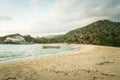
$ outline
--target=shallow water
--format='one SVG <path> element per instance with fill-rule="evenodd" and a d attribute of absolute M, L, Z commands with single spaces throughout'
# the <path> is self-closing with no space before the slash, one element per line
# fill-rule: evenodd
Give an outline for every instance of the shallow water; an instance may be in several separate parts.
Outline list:
<path fill-rule="evenodd" d="M 46 45 L 54 45 L 58 46 L 58 45 L 61 47 L 58 49 L 44 49 L 43 50 L 42 45 L 45 45 L 43 44 L 37 44 L 25 45 L 11 44 L 0 44 L 0 61 L 4 61 L 13 60 L 25 58 L 34 57 L 43 56 L 53 54 L 57 54 L 55 53 L 62 52 L 72 50 L 72 48 L 67 45 L 63 44 L 45 44 Z"/>

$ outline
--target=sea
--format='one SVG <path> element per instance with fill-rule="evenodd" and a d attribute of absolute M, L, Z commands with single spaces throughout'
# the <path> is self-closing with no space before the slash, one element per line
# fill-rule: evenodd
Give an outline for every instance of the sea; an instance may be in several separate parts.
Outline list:
<path fill-rule="evenodd" d="M 72 50 L 72 49 L 69 45 L 65 44 L 0 44 L 0 62 L 4 61 L 19 60 L 27 58 L 33 58 L 45 56 L 50 55 L 56 54 L 61 52 L 68 51 Z M 56 46 L 60 46 L 60 48 L 56 49 L 58 48 L 51 48 L 53 49 L 48 48 L 50 49 L 45 49 L 42 47 L 43 45 Z"/>

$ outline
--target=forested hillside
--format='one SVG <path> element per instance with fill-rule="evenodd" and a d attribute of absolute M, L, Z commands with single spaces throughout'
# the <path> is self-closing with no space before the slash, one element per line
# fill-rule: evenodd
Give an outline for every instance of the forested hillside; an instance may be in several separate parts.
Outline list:
<path fill-rule="evenodd" d="M 27 43 L 72 43 L 87 44 L 105 45 L 108 46 L 120 46 L 120 22 L 115 22 L 108 20 L 101 20 L 97 21 L 93 23 L 92 23 L 87 26 L 73 30 L 65 34 L 61 35 L 56 35 L 58 36 L 48 38 L 44 37 L 38 38 L 40 37 L 34 38 L 29 35 L 23 36 L 19 34 L 8 35 L 3 37 L 0 37 L 0 43 L 5 43 L 5 39 L 8 37 L 13 38 L 16 36 L 23 37 Z"/>
<path fill-rule="evenodd" d="M 99 20 L 101 21 L 97 21 L 87 26 L 73 30 L 69 32 L 64 35 L 60 35 L 53 38 L 44 38 L 44 37 L 39 39 L 39 42 L 44 43 L 60 43 L 64 42 L 71 43 L 76 43 L 91 44 L 103 45 L 112 46 L 120 46 L 120 22 L 115 22 L 108 20 Z"/>

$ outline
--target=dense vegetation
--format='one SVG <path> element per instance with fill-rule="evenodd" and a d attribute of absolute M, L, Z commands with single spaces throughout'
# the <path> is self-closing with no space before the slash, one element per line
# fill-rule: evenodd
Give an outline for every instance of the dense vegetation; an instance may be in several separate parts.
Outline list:
<path fill-rule="evenodd" d="M 43 37 L 39 38 L 34 38 L 29 35 L 23 36 L 19 34 L 8 35 L 3 37 L 0 37 L 0 43 L 3 43 L 6 37 L 19 36 L 21 36 L 27 41 L 25 42 L 32 43 L 30 42 L 35 43 L 72 43 L 87 44 L 105 45 L 108 46 L 119 46 L 120 48 L 120 22 L 115 22 L 108 20 L 99 20 L 101 21 L 97 21 L 87 26 L 73 30 L 63 35 L 59 35 L 54 37 L 48 38 Z"/>
<path fill-rule="evenodd" d="M 76 43 L 91 44 L 101 45 L 114 46 L 120 46 L 120 22 L 113 22 L 109 20 L 99 20 L 101 21 L 97 21 L 85 27 L 74 30 L 71 31 L 64 35 L 60 35 L 53 38 L 39 38 L 39 42 L 42 43 L 62 43 L 60 42 L 64 43 L 62 42 L 72 43 Z"/>

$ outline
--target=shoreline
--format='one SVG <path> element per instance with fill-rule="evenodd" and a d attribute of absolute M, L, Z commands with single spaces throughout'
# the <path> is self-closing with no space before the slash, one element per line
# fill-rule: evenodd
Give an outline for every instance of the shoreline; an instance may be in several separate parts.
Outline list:
<path fill-rule="evenodd" d="M 34 56 L 28 57 L 17 59 L 12 60 L 0 61 L 0 65 L 2 63 L 7 63 L 18 62 L 22 61 L 31 60 L 37 59 L 44 58 L 48 57 L 53 56 L 65 55 L 71 53 L 69 54 L 74 53 L 81 50 L 81 49 L 85 49 L 82 47 L 80 46 L 82 45 L 76 44 L 72 44 L 68 45 L 68 44 L 66 45 L 71 46 L 69 47 L 73 49 L 71 50 L 60 52 L 53 54 L 49 54 L 37 56 L 38 57 Z"/>
<path fill-rule="evenodd" d="M 38 58 L 42 58 L 51 56 L 63 54 L 71 52 L 75 50 L 77 48 L 72 48 L 72 46 L 68 45 L 67 43 L 66 46 L 67 44 L 71 49 L 71 50 L 60 52 L 55 53 L 51 54 L 41 55 L 37 56 L 33 56 L 27 57 L 16 59 L 10 60 L 6 60 L 0 61 L 0 63 L 5 63 L 14 62 L 28 60 L 32 60 Z M 63 44 L 64 46 L 65 44 L 65 43 Z M 40 44 L 40 45 L 44 45 L 42 44 Z M 61 45 L 60 43 L 59 45 Z M 15 43 L 15 45 L 16 45 L 16 44 Z M 17 43 L 17 45 L 18 45 L 18 44 Z M 38 44 L 38 45 L 39 45 L 39 44 Z"/>
<path fill-rule="evenodd" d="M 115 47 L 111 47 L 94 45 L 84 45 L 74 44 L 70 44 L 71 47 L 72 45 L 75 49 L 77 46 L 81 46 L 81 48 L 78 47 L 78 48 L 70 52 L 70 51 L 65 53 L 65 52 L 61 54 L 62 53 L 43 57 L 42 58 L 30 59 L 23 60 L 19 61 L 15 61 L 11 62 L 0 63 L 0 80 L 119 80 L 120 78 L 120 67 L 119 69 L 120 63 L 120 48 Z"/>

